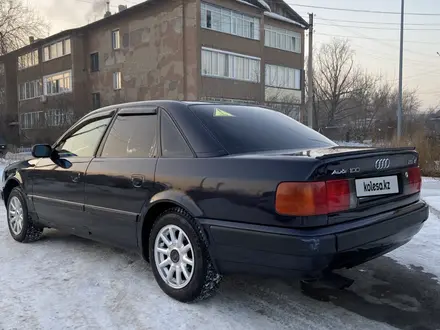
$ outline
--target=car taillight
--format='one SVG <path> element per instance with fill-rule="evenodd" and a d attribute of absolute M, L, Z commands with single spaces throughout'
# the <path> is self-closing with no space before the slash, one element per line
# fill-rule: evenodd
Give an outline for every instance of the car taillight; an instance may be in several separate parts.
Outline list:
<path fill-rule="evenodd" d="M 277 189 L 275 206 L 277 213 L 282 215 L 301 216 L 308 216 L 329 214 L 348 210 L 354 206 L 355 200 L 352 196 L 349 180 L 334 180 L 323 182 L 285 182 L 280 184 Z"/>
<path fill-rule="evenodd" d="M 411 193 L 416 193 L 421 191 L 422 180 L 420 168 L 418 167 L 413 167 L 415 168 L 410 168 L 408 171 L 408 176 L 409 188 Z"/>
<path fill-rule="evenodd" d="M 328 213 L 334 213 L 350 209 L 351 194 L 350 189 L 350 185 L 348 180 L 337 180 L 333 181 L 326 181 L 327 193 L 327 197 Z"/>

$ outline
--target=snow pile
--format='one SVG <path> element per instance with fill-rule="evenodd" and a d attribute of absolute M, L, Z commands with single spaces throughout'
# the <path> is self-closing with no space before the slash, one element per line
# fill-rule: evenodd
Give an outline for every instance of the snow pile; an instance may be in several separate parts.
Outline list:
<path fill-rule="evenodd" d="M 25 152 L 15 153 L 7 152 L 5 156 L 4 157 L 5 160 L 14 160 L 12 161 L 20 160 L 24 160 L 32 158 L 32 156 L 31 152 Z"/>
<path fill-rule="evenodd" d="M 278 14 L 271 12 L 264 12 L 264 15 L 268 17 L 270 17 L 274 19 L 282 21 L 299 26 L 303 28 L 307 28 L 302 24 L 300 23 L 288 18 Z"/>
<path fill-rule="evenodd" d="M 388 255 L 403 265 L 412 266 L 423 267 L 424 271 L 434 274 L 440 279 L 440 180 L 429 178 L 424 178 L 423 182 L 422 197 L 431 207 L 431 215 L 420 232 L 409 243 L 398 249 Z"/>
<path fill-rule="evenodd" d="M 259 8 L 259 7 L 248 2 L 244 0 L 236 0 L 237 2 L 250 6 L 257 8 Z"/>
<path fill-rule="evenodd" d="M 371 144 L 363 143 L 352 141 L 347 142 L 343 141 L 333 141 L 340 146 L 349 147 L 369 147 L 373 146 Z"/>
<path fill-rule="evenodd" d="M 269 12 L 271 12 L 271 8 L 270 7 L 264 0 L 257 0 L 257 2 Z"/>
<path fill-rule="evenodd" d="M 25 152 L 15 153 L 7 152 L 5 156 L 2 158 L 0 158 L 0 164 L 1 166 L 5 166 L 11 164 L 15 162 L 31 159 L 32 158 L 32 154 L 29 152 Z"/>

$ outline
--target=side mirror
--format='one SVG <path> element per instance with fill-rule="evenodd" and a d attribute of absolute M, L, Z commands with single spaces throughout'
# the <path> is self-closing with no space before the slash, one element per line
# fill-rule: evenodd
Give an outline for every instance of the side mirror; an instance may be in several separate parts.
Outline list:
<path fill-rule="evenodd" d="M 58 158 L 58 159 L 53 160 L 55 164 L 65 169 L 69 169 L 72 165 L 72 164 L 69 160 L 65 159 Z"/>
<path fill-rule="evenodd" d="M 39 145 L 34 145 L 32 149 L 32 156 L 36 158 L 48 158 L 52 155 L 52 151 L 53 151 L 51 146 L 47 144 L 37 144 Z"/>

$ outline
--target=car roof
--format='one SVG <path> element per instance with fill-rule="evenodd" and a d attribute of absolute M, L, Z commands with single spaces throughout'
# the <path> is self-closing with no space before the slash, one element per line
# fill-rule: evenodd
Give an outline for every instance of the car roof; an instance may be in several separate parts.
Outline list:
<path fill-rule="evenodd" d="M 226 105 L 251 106 L 248 104 L 244 104 L 237 102 L 238 103 L 224 102 L 220 102 L 198 101 L 186 101 L 164 100 L 151 100 L 147 101 L 143 101 L 129 102 L 112 105 L 101 108 L 88 113 L 87 116 L 92 115 L 99 114 L 99 113 L 121 108 L 126 108 L 144 106 L 150 106 L 152 105 L 165 108 L 171 110 L 176 106 L 183 105 L 187 106 L 196 105 Z"/>
<path fill-rule="evenodd" d="M 197 121 L 195 115 L 189 108 L 189 106 L 197 105 L 224 106 L 251 106 L 247 104 L 243 104 L 226 102 L 211 102 L 189 101 L 154 100 L 153 100 L 149 101 L 142 101 L 117 104 L 98 109 L 89 113 L 80 120 L 82 121 L 90 117 L 102 114 L 107 114 L 112 111 L 123 108 L 133 108 L 147 106 L 161 107 L 167 110 L 171 116 L 178 124 L 195 153 L 200 157 L 222 156 L 227 155 L 226 151 L 213 136 L 212 134 L 208 134 L 206 129 L 198 119 Z"/>

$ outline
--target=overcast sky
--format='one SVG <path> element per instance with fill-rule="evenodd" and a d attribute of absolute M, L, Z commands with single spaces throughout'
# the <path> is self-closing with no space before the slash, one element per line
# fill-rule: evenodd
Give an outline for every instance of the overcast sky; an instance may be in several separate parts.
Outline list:
<path fill-rule="evenodd" d="M 356 51 L 356 58 L 360 65 L 370 72 L 380 74 L 393 83 L 398 84 L 399 37 L 399 28 L 400 16 L 391 14 L 340 11 L 299 6 L 303 5 L 342 8 L 376 11 L 399 12 L 401 0 L 301 0 L 297 1 L 286 0 L 295 10 L 307 20 L 309 12 L 313 12 L 315 16 L 315 48 L 335 36 L 347 37 Z M 405 38 L 404 85 L 410 88 L 417 88 L 424 107 L 440 105 L 440 57 L 435 53 L 440 51 L 440 0 L 406 0 L 406 24 Z M 104 0 L 27 0 L 29 4 L 37 8 L 51 23 L 51 33 L 85 24 L 101 17 L 104 13 Z M 140 0 L 111 0 L 111 10 L 115 12 L 119 4 L 131 6 L 140 2 Z M 411 15 L 411 13 L 426 13 L 439 15 Z"/>

